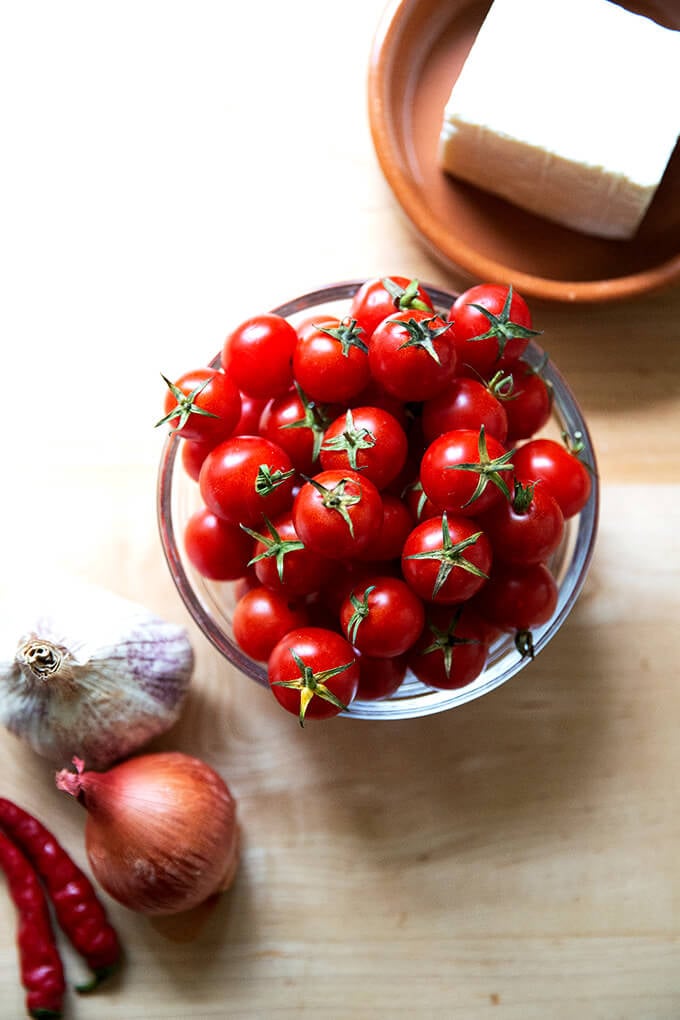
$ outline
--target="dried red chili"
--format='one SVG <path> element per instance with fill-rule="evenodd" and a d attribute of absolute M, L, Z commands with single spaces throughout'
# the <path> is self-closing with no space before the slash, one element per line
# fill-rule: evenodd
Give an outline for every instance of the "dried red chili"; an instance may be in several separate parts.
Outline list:
<path fill-rule="evenodd" d="M 30 1016 L 40 1020 L 60 1017 L 65 985 L 62 963 L 54 938 L 47 900 L 35 871 L 23 853 L 4 833 L 0 832 L 0 864 L 6 876 L 10 894 L 16 906 L 19 916 L 17 940 L 19 950 L 22 980 L 26 993 L 26 1006 Z"/>
<path fill-rule="evenodd" d="M 87 992 L 92 990 L 118 966 L 121 955 L 120 945 L 116 932 L 108 921 L 105 911 L 90 881 L 48 829 L 31 815 L 6 798 L 0 798 L 0 826 L 22 850 L 42 880 L 52 901 L 59 925 L 93 972 L 93 980 L 78 987 L 78 991 Z"/>

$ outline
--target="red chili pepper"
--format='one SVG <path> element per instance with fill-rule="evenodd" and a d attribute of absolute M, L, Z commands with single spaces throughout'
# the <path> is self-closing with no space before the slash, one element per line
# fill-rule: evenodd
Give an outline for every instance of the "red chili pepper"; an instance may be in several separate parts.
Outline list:
<path fill-rule="evenodd" d="M 121 949 L 117 934 L 107 919 L 106 913 L 90 881 L 46 827 L 31 815 L 6 798 L 0 798 L 0 826 L 24 852 L 42 880 L 53 903 L 59 925 L 93 972 L 93 979 L 76 990 L 83 992 L 91 991 L 116 968 L 120 961 Z"/>
<path fill-rule="evenodd" d="M 47 900 L 35 871 L 25 856 L 4 833 L 0 832 L 0 864 L 6 876 L 9 890 L 19 914 L 19 925 L 17 937 L 20 959 L 22 982 L 27 992 L 26 1004 L 29 1015 L 34 1018 L 60 1018 L 65 985 L 63 967 L 55 941 Z"/>

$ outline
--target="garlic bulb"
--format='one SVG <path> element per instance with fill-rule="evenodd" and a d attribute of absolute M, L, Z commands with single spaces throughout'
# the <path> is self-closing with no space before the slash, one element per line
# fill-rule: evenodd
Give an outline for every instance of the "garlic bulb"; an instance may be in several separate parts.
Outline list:
<path fill-rule="evenodd" d="M 104 768 L 139 749 L 152 738 L 166 731 L 178 718 L 193 672 L 193 651 L 184 628 L 162 620 L 143 607 L 100 588 L 72 579 L 62 579 L 47 592 L 42 584 L 0 608 L 0 722 L 41 755 L 63 766 L 77 754 L 95 768 Z"/>

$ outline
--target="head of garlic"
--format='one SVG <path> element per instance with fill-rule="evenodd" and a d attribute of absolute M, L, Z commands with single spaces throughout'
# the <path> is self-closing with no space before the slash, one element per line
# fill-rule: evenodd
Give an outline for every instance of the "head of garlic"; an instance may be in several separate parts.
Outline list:
<path fill-rule="evenodd" d="M 41 583 L 31 591 L 17 594 L 8 605 L 0 606 L 0 722 L 41 755 L 62 766 L 77 755 L 96 768 L 104 768 L 138 750 L 154 737 L 168 730 L 179 716 L 193 672 L 194 658 L 188 635 L 182 627 L 165 621 L 139 605 L 100 588 L 69 578 L 63 578 L 47 587 Z"/>

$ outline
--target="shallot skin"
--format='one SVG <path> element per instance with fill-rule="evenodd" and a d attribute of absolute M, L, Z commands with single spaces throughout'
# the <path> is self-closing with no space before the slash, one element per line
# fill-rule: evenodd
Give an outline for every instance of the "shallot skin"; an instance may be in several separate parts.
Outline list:
<path fill-rule="evenodd" d="M 239 860 L 240 842 L 235 799 L 221 776 L 198 758 L 176 751 L 150 753 L 122 762 L 105 772 L 85 771 L 82 762 L 75 758 L 77 774 L 65 769 L 57 774 L 57 785 L 78 798 L 88 811 L 85 833 L 86 852 L 94 877 L 109 895 L 130 909 L 149 916 L 171 915 L 194 908 L 216 893 L 224 891 L 233 883 Z"/>
<path fill-rule="evenodd" d="M 62 766 L 78 754 L 93 768 L 103 768 L 138 751 L 153 738 L 167 731 L 178 719 L 187 695 L 194 667 L 194 653 L 185 628 L 161 619 L 144 607 L 98 587 L 68 578 L 42 586 L 0 609 L 0 723 L 44 757 Z"/>

